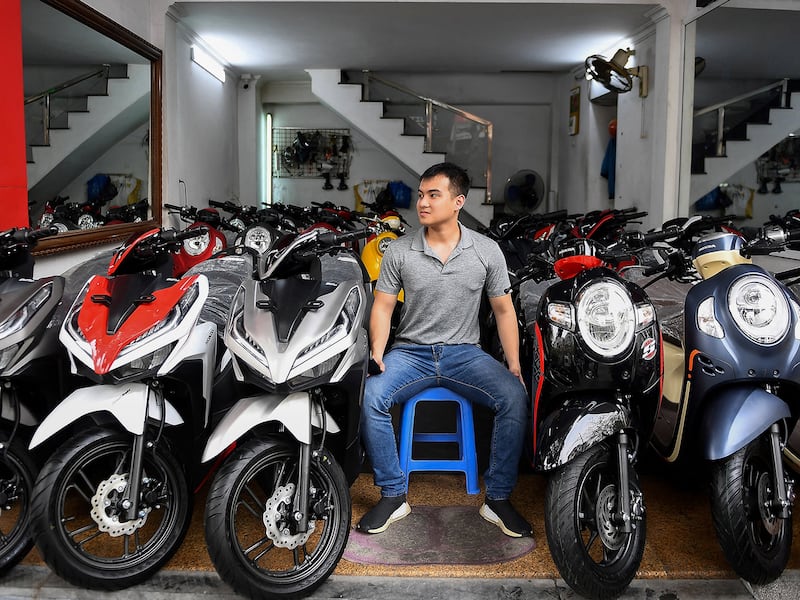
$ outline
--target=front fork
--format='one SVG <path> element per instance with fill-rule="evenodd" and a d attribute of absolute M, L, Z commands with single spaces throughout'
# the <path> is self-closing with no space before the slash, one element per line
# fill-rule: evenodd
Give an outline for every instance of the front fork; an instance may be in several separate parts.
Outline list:
<path fill-rule="evenodd" d="M 643 501 L 641 493 L 637 491 L 633 498 L 631 493 L 630 472 L 632 457 L 630 436 L 624 430 L 617 433 L 617 456 L 618 478 L 619 485 L 618 490 L 618 509 L 615 519 L 626 535 L 634 532 L 635 525 L 634 521 L 642 520 L 643 512 Z"/>
<path fill-rule="evenodd" d="M 771 502 L 777 518 L 788 519 L 791 515 L 791 509 L 794 499 L 793 481 L 786 481 L 782 457 L 782 451 L 780 437 L 780 429 L 778 423 L 773 423 L 770 427 L 769 433 L 770 447 L 770 451 L 774 476 L 775 488 L 775 494 Z"/>

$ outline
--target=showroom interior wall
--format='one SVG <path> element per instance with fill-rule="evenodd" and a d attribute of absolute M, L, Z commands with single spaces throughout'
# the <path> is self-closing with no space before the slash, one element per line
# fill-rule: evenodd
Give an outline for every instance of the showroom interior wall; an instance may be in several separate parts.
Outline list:
<path fill-rule="evenodd" d="M 223 85 L 189 61 L 189 39 L 179 31 L 175 18 L 168 15 L 168 0 L 154 0 L 148 3 L 131 3 L 118 0 L 89 0 L 88 4 L 164 50 L 164 203 L 180 203 L 186 198 L 190 204 L 199 204 L 210 198 L 225 200 L 239 194 L 237 128 L 238 78 L 232 75 Z M 550 105 L 551 119 L 547 131 L 531 133 L 534 137 L 549 138 L 549 147 L 543 143 L 546 155 L 559 158 L 543 168 L 548 172 L 552 208 L 561 207 L 579 211 L 607 205 L 609 201 L 603 195 L 605 181 L 597 175 L 607 139 L 607 111 L 598 108 L 595 117 L 588 114 L 596 110 L 589 106 L 588 95 L 581 96 L 581 133 L 573 139 L 554 133 L 567 125 L 570 87 L 574 87 L 574 77 L 532 74 L 497 75 L 487 90 L 495 101 Z M 457 105 L 488 104 L 484 96 L 472 95 L 460 76 L 437 74 L 419 74 L 407 77 L 406 84 L 411 88 Z M 652 174 L 650 161 L 658 165 L 659 156 L 648 157 L 653 142 L 648 138 L 632 150 L 626 172 Z M 57 256 L 42 263 L 59 262 L 46 270 L 57 273 L 60 266 L 74 264 L 82 253 L 72 253 L 62 259 Z M 653 120 L 646 125 L 654 131 L 661 115 L 654 109 L 642 118 Z M 648 198 L 660 215 L 664 205 L 662 194 Z M 627 131 L 626 119 L 620 114 L 620 131 Z M 638 117 L 632 130 L 638 130 L 642 119 Z M 656 95 L 652 89 L 647 102 L 653 102 Z M 486 85 L 476 78 L 474 86 Z M 560 152 L 566 143 L 568 152 Z M 537 168 L 533 160 L 526 164 Z M 622 190 L 622 181 L 618 180 L 618 189 Z M 642 203 L 639 208 L 650 209 Z"/>

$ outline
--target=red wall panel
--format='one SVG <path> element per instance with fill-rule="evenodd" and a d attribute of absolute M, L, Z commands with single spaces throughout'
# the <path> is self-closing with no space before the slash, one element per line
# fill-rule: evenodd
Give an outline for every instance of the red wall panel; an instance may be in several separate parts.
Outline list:
<path fill-rule="evenodd" d="M 0 4 L 0 53 L 2 68 L 3 89 L 0 95 L 0 119 L 2 119 L 2 142 L 0 142 L 0 230 L 28 225 L 26 156 L 24 114 L 23 69 L 21 19 L 21 6 L 18 0 L 3 0 Z"/>

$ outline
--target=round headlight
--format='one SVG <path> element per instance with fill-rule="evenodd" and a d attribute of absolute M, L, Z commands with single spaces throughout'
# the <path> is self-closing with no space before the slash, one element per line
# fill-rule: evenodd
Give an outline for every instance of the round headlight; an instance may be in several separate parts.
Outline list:
<path fill-rule="evenodd" d="M 209 245 L 210 241 L 210 237 L 208 233 L 184 240 L 183 246 L 186 253 L 192 256 L 197 256 L 205 252 Z"/>
<path fill-rule="evenodd" d="M 580 292 L 577 301 L 577 319 L 579 330 L 584 341 L 593 351 L 603 356 L 612 357 L 620 354 L 628 349 L 634 337 L 636 320 L 635 309 L 626 288 L 611 280 L 602 280 L 589 285 Z"/>
<path fill-rule="evenodd" d="M 244 245 L 254 249 L 260 253 L 266 252 L 272 244 L 272 236 L 270 232 L 267 228 L 259 226 L 254 226 L 247 230 L 244 237 Z"/>
<path fill-rule="evenodd" d="M 790 323 L 788 303 L 785 296 L 776 284 L 767 277 L 757 275 L 746 276 L 738 280 L 731 286 L 728 296 L 728 306 L 735 323 L 746 336 L 757 343 L 764 344 L 773 344 L 781 340 L 788 331 Z"/>

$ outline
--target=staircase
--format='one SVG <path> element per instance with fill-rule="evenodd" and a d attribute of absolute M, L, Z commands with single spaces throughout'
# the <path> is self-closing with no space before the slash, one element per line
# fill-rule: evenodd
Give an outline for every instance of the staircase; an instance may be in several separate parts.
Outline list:
<path fill-rule="evenodd" d="M 419 176 L 431 165 L 447 160 L 447 153 L 427 150 L 424 128 L 420 129 L 418 118 L 416 132 L 413 128 L 414 118 L 408 119 L 401 111 L 391 110 L 392 116 L 387 116 L 387 108 L 382 101 L 363 101 L 363 87 L 361 83 L 341 83 L 342 73 L 337 69 L 307 69 L 311 82 L 311 90 L 321 103 L 340 116 L 377 145 L 393 156 L 409 170 Z M 494 215 L 494 207 L 487 202 L 487 187 L 472 187 L 467 198 L 467 209 L 462 210 L 472 226 L 479 224 L 487 226 Z"/>
<path fill-rule="evenodd" d="M 711 191 L 718 185 L 754 161 L 793 132 L 800 130 L 800 93 L 791 91 L 796 88 L 792 82 L 780 83 L 695 112 L 695 130 L 709 132 L 704 139 L 696 134 L 694 140 L 702 139 L 693 144 L 690 198 L 692 202 Z M 703 127 L 704 117 L 707 125 Z M 713 123 L 708 124 L 709 117 Z M 721 138 L 717 132 L 722 131 Z"/>
<path fill-rule="evenodd" d="M 127 66 L 127 75 L 122 77 L 108 77 L 106 93 L 95 95 L 86 95 L 82 98 L 72 97 L 63 117 L 53 120 L 44 138 L 34 130 L 29 132 L 27 176 L 30 201 L 37 203 L 54 196 L 113 146 L 148 120 L 150 112 L 150 64 L 132 64 Z"/>

